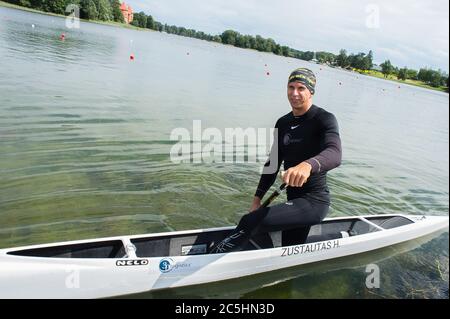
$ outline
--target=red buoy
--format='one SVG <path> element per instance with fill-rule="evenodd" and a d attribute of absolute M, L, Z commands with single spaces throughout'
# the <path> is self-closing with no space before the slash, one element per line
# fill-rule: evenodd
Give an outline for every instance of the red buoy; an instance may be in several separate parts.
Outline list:
<path fill-rule="evenodd" d="M 63 42 L 65 39 L 65 35 L 63 32 L 60 37 L 60 38 Z"/>
<path fill-rule="evenodd" d="M 132 60 L 132 62 L 135 58 L 134 54 L 131 54 L 130 56 L 130 60 Z"/>

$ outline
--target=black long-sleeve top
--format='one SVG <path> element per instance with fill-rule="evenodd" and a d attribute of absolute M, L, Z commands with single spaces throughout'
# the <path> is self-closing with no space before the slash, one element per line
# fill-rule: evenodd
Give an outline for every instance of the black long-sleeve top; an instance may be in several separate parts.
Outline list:
<path fill-rule="evenodd" d="M 312 167 L 311 174 L 307 182 L 301 187 L 287 187 L 288 200 L 301 197 L 307 194 L 316 199 L 322 201 L 329 203 L 330 201 L 326 178 L 326 172 L 341 165 L 342 149 L 337 120 L 334 115 L 317 106 L 312 105 L 308 111 L 304 115 L 296 117 L 291 112 L 280 118 L 275 124 L 274 142 L 268 159 L 264 166 L 258 187 L 255 195 L 262 199 L 265 194 L 275 181 L 280 167 L 283 161 L 285 170 L 295 166 L 305 161 L 309 163 Z"/>

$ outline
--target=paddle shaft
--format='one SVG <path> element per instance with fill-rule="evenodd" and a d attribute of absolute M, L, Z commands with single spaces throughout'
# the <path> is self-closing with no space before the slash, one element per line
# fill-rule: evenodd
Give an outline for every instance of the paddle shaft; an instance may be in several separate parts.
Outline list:
<path fill-rule="evenodd" d="M 283 183 L 275 192 L 271 194 L 269 198 L 267 198 L 261 206 L 262 207 L 266 207 L 272 203 L 285 189 L 287 185 L 285 184 L 287 183 Z"/>

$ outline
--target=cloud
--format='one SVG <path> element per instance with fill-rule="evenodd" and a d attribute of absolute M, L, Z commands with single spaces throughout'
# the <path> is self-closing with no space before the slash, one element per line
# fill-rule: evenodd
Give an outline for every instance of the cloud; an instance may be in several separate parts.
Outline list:
<path fill-rule="evenodd" d="M 161 22 L 191 28 L 213 34 L 218 34 L 227 29 L 233 29 L 241 33 L 273 38 L 276 42 L 301 50 L 329 51 L 337 53 L 342 47 L 353 53 L 366 52 L 371 49 L 375 52 L 375 60 L 382 61 L 389 58 L 395 64 L 417 68 L 427 66 L 448 70 L 449 4 L 448 0 L 398 0 L 394 1 L 384 0 L 346 0 L 337 2 L 330 0 L 317 0 L 313 1 L 299 0 L 188 0 L 126 0 L 138 11 L 142 10 Z M 379 26 L 373 24 L 379 21 Z"/>

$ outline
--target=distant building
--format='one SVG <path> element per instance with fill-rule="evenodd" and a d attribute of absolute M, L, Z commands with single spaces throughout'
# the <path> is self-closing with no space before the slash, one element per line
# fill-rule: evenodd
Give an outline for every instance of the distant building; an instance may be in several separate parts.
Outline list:
<path fill-rule="evenodd" d="M 122 2 L 120 8 L 124 17 L 125 23 L 129 24 L 130 23 L 133 21 L 133 11 L 131 7 L 124 2 Z"/>

